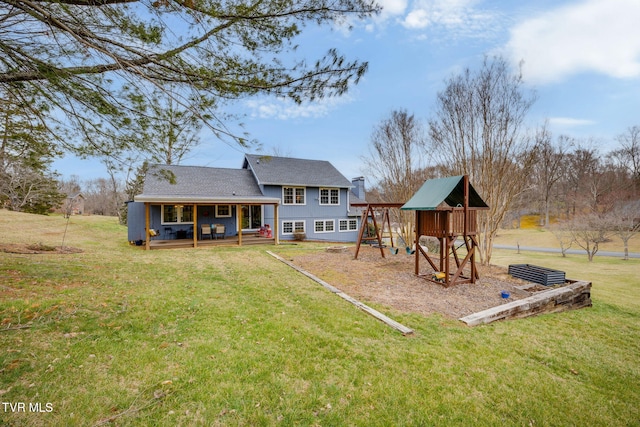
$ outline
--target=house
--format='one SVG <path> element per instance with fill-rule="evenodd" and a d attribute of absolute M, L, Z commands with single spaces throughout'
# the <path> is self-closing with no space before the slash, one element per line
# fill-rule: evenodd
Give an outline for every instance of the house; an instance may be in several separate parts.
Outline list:
<path fill-rule="evenodd" d="M 61 208 L 63 214 L 67 217 L 74 215 L 82 215 L 85 210 L 85 197 L 80 193 L 76 193 L 72 194 L 68 194 Z"/>
<path fill-rule="evenodd" d="M 147 249 L 163 247 L 196 247 L 202 245 L 267 243 L 278 244 L 280 240 L 290 240 L 303 237 L 310 240 L 338 242 L 355 242 L 359 227 L 359 213 L 351 207 L 351 200 L 361 201 L 364 197 L 364 179 L 360 177 L 351 182 L 340 173 L 330 162 L 324 161 L 246 154 L 240 169 L 169 165 L 152 165 L 145 178 L 143 190 L 128 206 L 128 240 L 144 244 Z"/>

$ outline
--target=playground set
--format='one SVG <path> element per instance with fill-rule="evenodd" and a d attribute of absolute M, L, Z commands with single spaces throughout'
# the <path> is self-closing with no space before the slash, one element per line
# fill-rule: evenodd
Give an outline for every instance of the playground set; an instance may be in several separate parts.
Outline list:
<path fill-rule="evenodd" d="M 430 180 L 426 181 L 407 203 L 373 203 L 358 205 L 363 208 L 361 224 L 355 254 L 356 259 L 362 243 L 368 243 L 375 247 L 380 248 L 381 256 L 385 257 L 385 239 L 389 240 L 391 253 L 397 253 L 398 249 L 394 245 L 389 209 L 397 209 L 415 211 L 415 223 L 413 248 L 405 241 L 407 253 L 415 255 L 415 275 L 433 282 L 440 283 L 447 287 L 463 283 L 475 283 L 479 276 L 475 262 L 477 247 L 478 220 L 477 215 L 479 210 L 488 209 L 487 205 L 470 184 L 468 176 L 464 175 Z M 439 243 L 439 258 L 432 257 L 425 248 L 419 244 L 421 236 L 429 236 L 437 239 Z M 421 273 L 420 259 L 425 259 L 434 272 Z M 464 247 L 466 253 L 459 252 Z"/>

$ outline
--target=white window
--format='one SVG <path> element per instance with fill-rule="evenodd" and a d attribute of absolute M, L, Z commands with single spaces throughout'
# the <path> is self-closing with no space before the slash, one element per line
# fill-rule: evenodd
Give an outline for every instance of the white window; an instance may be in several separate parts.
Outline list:
<path fill-rule="evenodd" d="M 231 206 L 229 205 L 216 205 L 215 208 L 215 216 L 219 218 L 226 217 L 231 217 Z"/>
<path fill-rule="evenodd" d="M 355 219 L 341 219 L 343 220 L 339 220 L 339 230 L 340 232 L 353 231 L 357 230 L 357 220 Z"/>
<path fill-rule="evenodd" d="M 283 204 L 288 205 L 305 205 L 305 187 L 283 187 Z"/>
<path fill-rule="evenodd" d="M 335 229 L 334 224 L 334 220 L 317 220 L 315 221 L 314 222 L 314 229 L 316 233 L 321 233 L 334 232 Z"/>
<path fill-rule="evenodd" d="M 282 231 L 283 235 L 288 234 L 293 234 L 297 232 L 305 232 L 305 221 L 283 221 L 282 226 Z"/>
<path fill-rule="evenodd" d="M 161 216 L 162 216 L 161 220 L 162 224 L 193 224 L 193 205 L 162 205 Z"/>
<path fill-rule="evenodd" d="M 339 189 L 335 189 L 321 188 L 320 191 L 320 205 L 340 205 L 340 199 L 339 195 L 340 193 Z"/>
<path fill-rule="evenodd" d="M 282 203 L 286 205 L 305 205 L 305 187 L 282 187 Z"/>

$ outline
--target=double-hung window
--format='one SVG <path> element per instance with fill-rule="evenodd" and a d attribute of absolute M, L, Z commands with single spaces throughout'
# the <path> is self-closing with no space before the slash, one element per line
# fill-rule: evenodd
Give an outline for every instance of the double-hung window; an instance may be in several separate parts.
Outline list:
<path fill-rule="evenodd" d="M 231 217 L 231 206 L 229 205 L 216 205 L 215 208 L 215 216 L 219 218 L 224 217 Z"/>
<path fill-rule="evenodd" d="M 320 191 L 320 205 L 340 205 L 339 189 L 321 188 Z"/>
<path fill-rule="evenodd" d="M 339 230 L 340 232 L 353 231 L 357 230 L 357 220 L 355 219 L 343 219 L 339 220 Z"/>
<path fill-rule="evenodd" d="M 335 229 L 335 224 L 334 220 L 317 220 L 315 221 L 314 222 L 314 229 L 316 233 L 322 233 L 333 232 Z"/>
<path fill-rule="evenodd" d="M 161 220 L 162 224 L 193 224 L 193 205 L 162 205 L 162 216 Z"/>
<path fill-rule="evenodd" d="M 283 235 L 289 234 L 293 234 L 299 232 L 305 232 L 305 221 L 301 220 L 299 221 L 283 221 L 282 226 L 282 231 Z"/>
<path fill-rule="evenodd" d="M 305 187 L 283 187 L 283 204 L 288 205 L 305 205 Z"/>

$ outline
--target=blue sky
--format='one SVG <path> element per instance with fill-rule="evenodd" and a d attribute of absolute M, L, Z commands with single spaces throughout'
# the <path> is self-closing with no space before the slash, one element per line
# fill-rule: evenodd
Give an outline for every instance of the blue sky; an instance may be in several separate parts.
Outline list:
<path fill-rule="evenodd" d="M 463 0 L 380 0 L 383 10 L 381 15 L 366 22 L 352 22 L 351 32 L 340 26 L 331 29 L 309 26 L 299 41 L 300 47 L 296 55 L 316 59 L 333 46 L 349 58 L 369 61 L 369 71 L 359 84 L 343 97 L 298 106 L 287 100 L 265 97 L 244 99 L 228 107 L 243 115 L 244 130 L 260 142 L 262 151 L 271 155 L 275 149 L 281 154 L 293 157 L 328 160 L 348 178 L 364 175 L 370 183 L 373 179 L 363 167 L 362 156 L 367 156 L 372 130 L 395 109 L 404 109 L 426 122 L 432 113 L 437 93 L 444 89 L 446 79 L 466 68 L 478 69 L 485 55 L 500 54 L 515 66 L 522 61 L 526 89 L 535 91 L 537 99 L 528 116 L 527 126 L 533 128 L 547 120 L 554 136 L 564 134 L 591 142 L 604 153 L 618 146 L 615 137 L 631 126 L 640 124 L 640 0 L 538 0 L 532 2 Z M 182 164 L 240 168 L 244 150 L 221 142 L 208 133 L 203 133 L 201 145 Z M 85 180 L 107 175 L 99 161 L 68 157 L 53 164 L 64 177 L 74 174 Z"/>

